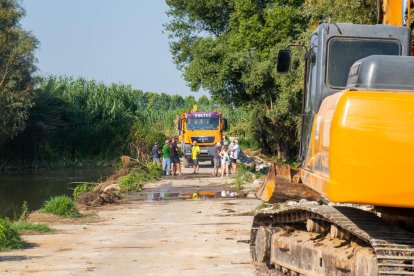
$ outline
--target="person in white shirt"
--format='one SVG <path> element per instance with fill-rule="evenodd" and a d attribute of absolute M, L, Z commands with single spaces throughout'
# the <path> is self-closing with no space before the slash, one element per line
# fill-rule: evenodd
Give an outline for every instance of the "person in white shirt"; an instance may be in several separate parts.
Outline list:
<path fill-rule="evenodd" d="M 227 176 L 228 178 L 229 174 L 230 159 L 227 152 L 227 146 L 224 145 L 222 148 L 220 153 L 219 154 L 220 158 L 221 156 L 221 177 L 224 177 L 224 174 L 226 174 L 226 178 Z"/>
<path fill-rule="evenodd" d="M 233 140 L 233 145 L 231 149 L 230 150 L 230 161 L 232 169 L 234 174 L 237 174 L 237 161 L 240 149 L 237 140 Z"/>

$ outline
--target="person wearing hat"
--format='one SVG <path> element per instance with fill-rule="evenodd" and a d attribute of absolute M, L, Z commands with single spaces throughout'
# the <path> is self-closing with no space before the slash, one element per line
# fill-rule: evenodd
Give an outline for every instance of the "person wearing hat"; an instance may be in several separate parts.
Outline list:
<path fill-rule="evenodd" d="M 198 158 L 201 151 L 200 152 L 200 148 L 197 144 L 197 141 L 195 141 L 193 142 L 192 153 L 192 157 L 193 165 L 194 169 L 193 174 L 198 174 L 199 170 L 199 162 Z"/>
<path fill-rule="evenodd" d="M 213 176 L 218 176 L 218 172 L 220 167 L 221 167 L 221 156 L 220 158 L 221 144 L 219 143 L 217 143 L 214 148 L 213 151 L 213 165 L 214 163 L 213 172 Z"/>
<path fill-rule="evenodd" d="M 159 166 L 161 166 L 160 154 L 160 150 L 158 146 L 158 144 L 159 143 L 155 142 L 153 147 L 152 150 L 153 159 L 153 163 Z"/>
<path fill-rule="evenodd" d="M 166 175 L 170 175 L 171 173 L 170 153 L 170 141 L 168 140 L 166 140 L 162 150 L 163 154 L 163 174 Z"/>

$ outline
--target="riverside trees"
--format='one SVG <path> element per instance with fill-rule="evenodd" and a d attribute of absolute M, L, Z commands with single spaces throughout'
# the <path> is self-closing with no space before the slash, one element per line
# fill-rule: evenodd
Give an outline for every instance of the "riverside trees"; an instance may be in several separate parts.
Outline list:
<path fill-rule="evenodd" d="M 33 87 L 34 83 L 33 74 L 36 68 L 34 54 L 37 44 L 36 38 L 28 32 L 22 29 L 19 23 L 25 12 L 16 0 L 0 0 L 0 100 L 0 145 L 14 137 L 24 129 L 29 109 L 33 103 Z"/>

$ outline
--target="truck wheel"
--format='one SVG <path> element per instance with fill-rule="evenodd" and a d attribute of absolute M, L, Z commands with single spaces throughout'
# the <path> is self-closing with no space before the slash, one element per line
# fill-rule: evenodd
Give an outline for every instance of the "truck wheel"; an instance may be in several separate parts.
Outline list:
<path fill-rule="evenodd" d="M 186 158 L 184 158 L 183 163 L 184 168 L 189 168 L 190 166 L 189 160 Z"/>

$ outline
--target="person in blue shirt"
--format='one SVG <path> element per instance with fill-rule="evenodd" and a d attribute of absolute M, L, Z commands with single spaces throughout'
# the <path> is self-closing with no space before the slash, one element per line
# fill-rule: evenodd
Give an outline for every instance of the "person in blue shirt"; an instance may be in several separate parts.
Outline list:
<path fill-rule="evenodd" d="M 159 166 L 161 166 L 160 154 L 160 150 L 156 141 L 152 149 L 153 163 Z"/>

